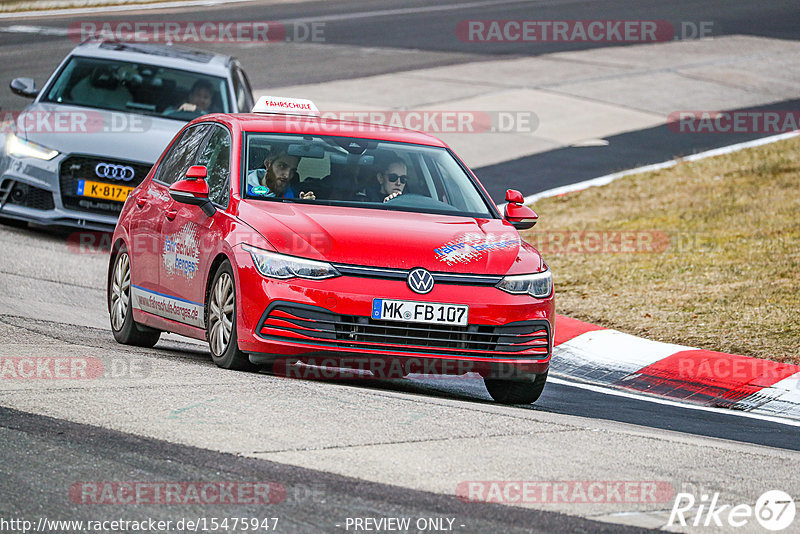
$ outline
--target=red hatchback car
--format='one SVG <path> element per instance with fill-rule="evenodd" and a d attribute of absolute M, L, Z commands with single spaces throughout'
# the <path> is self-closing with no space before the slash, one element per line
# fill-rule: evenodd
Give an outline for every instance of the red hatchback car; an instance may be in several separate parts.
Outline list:
<path fill-rule="evenodd" d="M 419 132 L 362 123 L 322 119 L 309 101 L 263 97 L 252 114 L 213 114 L 193 120 L 175 138 L 141 184 L 127 198 L 114 234 L 108 275 L 108 302 L 113 335 L 119 343 L 153 347 L 163 330 L 208 341 L 215 364 L 226 369 L 253 369 L 280 365 L 297 366 L 322 356 L 337 367 L 354 367 L 354 362 L 381 362 L 366 368 L 379 376 L 387 361 L 408 373 L 481 374 L 491 396 L 500 403 L 534 403 L 545 385 L 552 347 L 554 302 L 551 274 L 538 251 L 520 238 L 517 230 L 532 227 L 537 215 L 523 204 L 520 192 L 508 191 L 503 216 L 470 170 L 440 139 Z"/>

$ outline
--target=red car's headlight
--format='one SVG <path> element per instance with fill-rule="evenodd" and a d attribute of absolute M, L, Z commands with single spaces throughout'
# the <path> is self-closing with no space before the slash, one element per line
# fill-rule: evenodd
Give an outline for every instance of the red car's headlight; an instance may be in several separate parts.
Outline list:
<path fill-rule="evenodd" d="M 498 288 L 509 293 L 516 294 L 528 294 L 536 298 L 546 298 L 550 296 L 552 292 L 552 273 L 548 270 L 538 273 L 507 276 L 502 279 L 496 286 Z"/>
<path fill-rule="evenodd" d="M 267 277 L 281 279 L 297 278 L 313 279 L 317 280 L 340 276 L 339 272 L 329 263 L 290 256 L 267 251 L 248 245 L 242 245 L 243 249 L 249 252 L 256 268 L 261 274 Z"/>

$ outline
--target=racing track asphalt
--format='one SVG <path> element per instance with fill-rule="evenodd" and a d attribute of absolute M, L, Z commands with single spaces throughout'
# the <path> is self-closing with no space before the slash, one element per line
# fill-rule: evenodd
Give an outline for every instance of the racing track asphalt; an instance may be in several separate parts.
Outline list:
<path fill-rule="evenodd" d="M 467 43 L 456 38 L 456 28 L 460 20 L 527 19 L 555 20 L 622 19 L 666 20 L 677 28 L 683 22 L 713 21 L 713 36 L 742 34 L 782 39 L 800 39 L 800 27 L 794 23 L 797 14 L 796 1 L 774 0 L 766 4 L 721 0 L 641 1 L 634 4 L 625 0 L 611 0 L 600 3 L 589 0 L 480 1 L 472 0 L 446 0 L 434 6 L 423 0 L 392 1 L 388 0 L 285 3 L 267 1 L 173 10 L 115 13 L 108 15 L 93 13 L 82 16 L 0 19 L 0 61 L 3 84 L 18 76 L 32 76 L 41 84 L 75 43 L 64 35 L 53 34 L 47 30 L 66 30 L 71 24 L 84 20 L 101 21 L 240 21 L 279 20 L 288 24 L 324 22 L 324 42 L 277 43 L 264 45 L 219 43 L 196 46 L 240 57 L 254 87 L 261 88 L 312 83 L 495 58 L 519 57 L 610 46 L 606 43 L 571 42 L 551 43 L 527 42 L 501 43 Z M 0 93 L 0 108 L 7 110 L 19 109 L 27 101 L 5 90 Z"/>
<path fill-rule="evenodd" d="M 765 137 L 767 134 L 745 133 L 675 133 L 665 125 L 623 133 L 605 138 L 608 144 L 603 146 L 571 146 L 543 152 L 494 165 L 473 169 L 495 202 L 503 202 L 506 189 L 511 188 L 521 190 L 526 196 L 562 186 L 576 183 L 620 171 L 663 162 L 676 158 Z M 800 109 L 800 100 L 795 99 L 756 107 L 761 112 L 795 110 Z M 746 112 L 749 108 L 738 110 L 727 110 Z"/>
<path fill-rule="evenodd" d="M 173 520 L 217 517 L 278 518 L 278 532 L 297 533 L 344 532 L 347 517 L 371 517 L 454 518 L 454 531 L 462 533 L 505 532 L 509 533 L 550 532 L 580 533 L 589 532 L 639 532 L 643 529 L 597 522 L 554 512 L 508 507 L 496 504 L 463 502 L 453 495 L 443 495 L 365 481 L 268 461 L 215 452 L 27 413 L 0 407 L 0 445 L 5 454 L 0 469 L 0 518 L 39 518 L 81 520 Z M 276 504 L 209 505 L 205 504 L 173 504 L 126 506 L 120 512 L 111 504 L 98 505 L 75 503 L 68 490 L 76 483 L 121 479 L 138 482 L 185 481 L 248 481 L 280 484 L 285 488 L 286 500 Z"/>
<path fill-rule="evenodd" d="M 678 27 L 681 21 L 713 21 L 714 36 L 741 34 L 788 39 L 800 39 L 799 26 L 789 23 L 795 7 L 793 2 L 773 2 L 756 10 L 739 3 L 686 1 L 677 3 L 641 2 L 633 10 L 625 2 L 606 2 L 602 9 L 589 2 L 513 2 L 501 0 L 494 7 L 490 2 L 453 0 L 431 8 L 420 2 L 304 3 L 252 3 L 191 9 L 183 12 L 153 11 L 80 16 L 15 19 L 0 21 L 0 59 L 4 78 L 27 75 L 42 83 L 75 42 L 57 33 L 82 20 L 108 21 L 119 20 L 282 20 L 288 25 L 325 22 L 324 43 L 280 43 L 261 45 L 210 44 L 205 47 L 240 57 L 255 87 L 288 86 L 489 59 L 538 55 L 600 46 L 593 43 L 463 43 L 454 37 L 458 20 L 471 19 L 562 19 L 613 18 L 666 20 Z M 508 187 L 518 188 L 526 195 L 606 174 L 760 137 L 767 134 L 676 134 L 664 125 L 610 136 L 606 146 L 564 147 L 474 170 L 496 201 L 501 201 Z M 6 91 L 0 91 L 0 109 L 9 111 L 21 109 L 27 101 Z M 790 100 L 757 107 L 761 110 L 797 110 L 799 100 Z M 397 31 L 385 31 L 388 23 Z"/>

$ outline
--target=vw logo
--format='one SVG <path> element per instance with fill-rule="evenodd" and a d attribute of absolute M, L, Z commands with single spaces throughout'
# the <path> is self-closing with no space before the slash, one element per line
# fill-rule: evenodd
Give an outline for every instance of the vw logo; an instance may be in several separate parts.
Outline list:
<path fill-rule="evenodd" d="M 434 279 L 432 274 L 424 268 L 415 268 L 410 271 L 407 280 L 407 284 L 411 290 L 419 294 L 427 294 L 434 288 Z"/>
<path fill-rule="evenodd" d="M 95 167 L 95 172 L 98 177 L 127 182 L 133 180 L 135 173 L 133 168 L 129 166 L 118 165 L 102 162 Z"/>

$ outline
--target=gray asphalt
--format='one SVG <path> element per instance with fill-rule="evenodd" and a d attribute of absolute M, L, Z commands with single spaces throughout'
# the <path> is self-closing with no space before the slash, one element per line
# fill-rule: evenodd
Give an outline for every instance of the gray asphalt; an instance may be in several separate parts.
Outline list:
<path fill-rule="evenodd" d="M 292 533 L 345 532 L 347 517 L 449 518 L 453 520 L 453 531 L 461 533 L 503 532 L 513 533 L 534 532 L 639 532 L 643 529 L 606 524 L 552 512 L 518 509 L 492 504 L 463 502 L 456 497 L 416 491 L 275 463 L 142 438 L 93 426 L 77 424 L 0 407 L 0 445 L 5 455 L 0 465 L 0 517 L 81 521 L 122 519 L 140 521 L 148 519 L 177 522 L 182 519 L 239 517 L 265 519 L 276 525 L 275 532 Z M 158 504 L 114 505 L 85 504 L 69 494 L 69 488 L 76 484 L 108 480 L 146 482 L 180 481 L 193 482 L 252 482 L 278 484 L 285 492 L 285 499 L 275 504 Z M 211 531 L 235 531 L 231 528 Z"/>
<path fill-rule="evenodd" d="M 14 19 L 0 20 L 0 80 L 6 83 L 15 76 L 30 76 L 42 83 L 62 58 L 76 44 L 64 36 L 22 33 L 3 33 L 1 29 L 18 24 L 66 29 L 70 24 L 84 20 L 101 21 L 201 21 L 274 20 L 285 21 L 292 32 L 292 24 L 325 23 L 323 43 L 278 43 L 244 47 L 232 44 L 196 46 L 234 55 L 240 58 L 255 87 L 282 86 L 342 79 L 486 59 L 537 55 L 561 51 L 609 46 L 609 43 L 574 42 L 546 43 L 535 42 L 479 43 L 462 42 L 456 36 L 456 27 L 461 20 L 502 20 L 507 19 L 576 20 L 664 20 L 679 28 L 682 23 L 713 22 L 713 36 L 740 34 L 787 39 L 800 39 L 800 29 L 795 21 L 798 14 L 797 3 L 791 0 L 776 0 L 766 3 L 749 0 L 685 0 L 677 2 L 616 0 L 598 2 L 591 0 L 498 1 L 446 0 L 432 7 L 425 1 L 347 0 L 334 2 L 275 3 L 257 2 L 209 7 L 197 7 L 176 12 L 151 11 L 141 13 Z M 6 92 L 0 94 L 0 109 L 17 109 L 25 104 L 25 100 Z"/>

